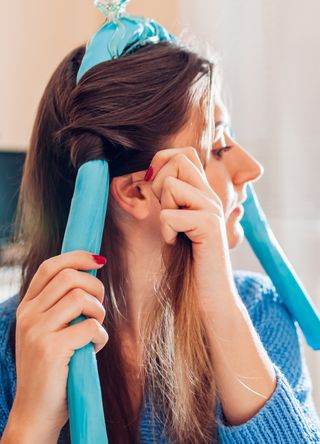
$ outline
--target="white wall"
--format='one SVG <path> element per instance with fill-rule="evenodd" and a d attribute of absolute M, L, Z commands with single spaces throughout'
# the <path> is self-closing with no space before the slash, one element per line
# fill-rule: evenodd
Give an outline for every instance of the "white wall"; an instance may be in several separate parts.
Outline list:
<path fill-rule="evenodd" d="M 179 9 L 179 0 L 133 0 L 129 3 L 127 8 L 128 12 L 132 13 L 136 15 L 141 15 L 146 17 L 150 17 L 163 25 L 171 32 L 175 33 L 179 32 L 180 28 L 180 18 L 178 13 Z"/>
<path fill-rule="evenodd" d="M 267 216 L 280 243 L 314 301 L 320 310 L 320 275 L 319 271 L 320 249 L 320 203 L 319 194 L 320 132 L 319 117 L 320 95 L 319 81 L 320 77 L 320 29 L 318 23 L 320 15 L 320 3 L 316 0 L 310 0 L 304 4 L 297 0 L 283 0 L 279 2 L 270 2 L 263 0 L 247 0 L 243 2 L 232 0 L 199 0 L 196 5 L 190 0 L 180 0 L 180 11 L 183 24 L 203 41 L 208 41 L 222 56 L 226 96 L 232 104 L 231 109 L 235 131 L 239 140 L 265 166 L 265 174 L 255 187 Z M 263 271 L 246 243 L 232 252 L 233 267 Z M 314 396 L 320 413 L 320 353 L 305 348 L 314 386 Z"/>
<path fill-rule="evenodd" d="M 103 16 L 93 5 L 93 0 L 64 0 L 44 1 L 34 0 L 13 2 L 1 0 L 0 5 L 0 58 L 1 62 L 0 77 L 0 149 L 27 149 L 37 106 L 44 89 L 52 73 L 58 64 L 69 51 L 89 38 L 103 21 Z M 177 14 L 177 0 L 164 0 L 160 3 L 156 0 L 136 0 L 129 5 L 128 10 L 138 15 L 149 15 L 165 24 L 173 33 L 179 29 L 175 18 Z"/>
<path fill-rule="evenodd" d="M 54 2 L 31 0 L 27 2 L 20 1 L 16 2 L 0 1 L 0 49 L 1 59 L 0 82 L 0 148 L 25 148 L 28 143 L 37 105 L 47 82 L 54 69 L 67 52 L 85 40 L 97 26 L 99 15 L 89 2 L 84 2 L 79 9 L 79 0 L 55 0 Z"/>

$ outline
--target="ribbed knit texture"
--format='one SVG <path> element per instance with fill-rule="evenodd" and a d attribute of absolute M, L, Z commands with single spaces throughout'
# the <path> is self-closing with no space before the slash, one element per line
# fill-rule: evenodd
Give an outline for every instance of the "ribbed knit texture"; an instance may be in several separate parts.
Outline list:
<path fill-rule="evenodd" d="M 301 346 L 301 333 L 292 317 L 280 299 L 271 281 L 267 275 L 255 272 L 238 270 L 234 272 L 234 279 L 240 296 L 245 306 L 267 352 L 273 363 L 277 379 L 276 389 L 264 406 L 249 420 L 241 425 L 233 426 L 229 425 L 225 419 L 220 401 L 217 406 L 218 430 L 219 443 L 232 444 L 299 444 L 320 443 L 320 422 L 315 409 L 312 397 L 312 384 Z M 18 299 L 16 295 L 0 305 L 0 437 L 5 428 L 16 390 L 16 376 L 15 363 L 9 347 L 8 340 L 9 328 L 14 319 Z M 147 401 L 140 415 L 141 444 L 170 444 L 164 435 L 161 423 L 157 423 L 152 431 L 150 407 Z M 67 431 L 68 423 L 61 432 L 58 444 L 62 444 L 62 439 Z"/>

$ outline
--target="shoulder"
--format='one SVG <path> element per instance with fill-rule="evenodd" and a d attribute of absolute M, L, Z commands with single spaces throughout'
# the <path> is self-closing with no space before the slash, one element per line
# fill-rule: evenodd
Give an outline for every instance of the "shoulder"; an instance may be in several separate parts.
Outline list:
<path fill-rule="evenodd" d="M 262 333 L 267 333 L 263 330 L 275 326 L 280 327 L 280 332 L 287 329 L 296 330 L 296 322 L 288 309 L 282 300 L 269 276 L 263 273 L 243 270 L 236 270 L 234 273 L 234 280 L 239 294 L 250 316 L 255 327 Z"/>
<path fill-rule="evenodd" d="M 235 270 L 233 273 L 234 279 L 240 296 L 248 311 L 252 311 L 258 305 L 261 303 L 266 303 L 277 300 L 279 304 L 281 302 L 279 296 L 270 278 L 267 274 L 262 273 L 248 270 Z"/>
<path fill-rule="evenodd" d="M 234 273 L 234 280 L 239 294 L 253 322 L 256 327 L 261 327 L 271 322 L 276 321 L 293 323 L 294 321 L 290 313 L 283 302 L 269 276 L 263 273 L 244 270 L 236 270 Z"/>

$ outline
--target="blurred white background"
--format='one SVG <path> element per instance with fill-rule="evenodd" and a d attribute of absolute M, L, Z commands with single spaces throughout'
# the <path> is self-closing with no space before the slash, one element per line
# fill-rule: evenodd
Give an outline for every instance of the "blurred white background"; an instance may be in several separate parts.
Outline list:
<path fill-rule="evenodd" d="M 317 23 L 320 16 L 320 2 L 311 0 L 304 4 L 297 0 L 270 2 L 263 0 L 247 0 L 243 2 L 232 0 L 136 0 L 131 2 L 129 9 L 136 14 L 149 15 L 166 25 L 170 31 L 177 33 L 184 29 L 201 41 L 208 42 L 221 56 L 224 75 L 224 89 L 237 138 L 265 166 L 265 175 L 255 186 L 263 207 L 275 234 L 316 305 L 320 310 L 320 210 L 318 166 L 320 162 L 319 123 L 320 87 L 320 28 Z M 101 22 L 101 17 L 92 5 L 93 1 L 59 0 L 41 2 L 33 0 L 27 2 L 0 2 L 0 52 L 2 63 L 0 74 L 0 149 L 27 149 L 36 107 L 46 84 L 55 67 L 68 51 L 88 38 Z M 263 271 L 245 242 L 232 253 L 234 268 Z M 320 354 L 304 347 L 314 386 L 313 395 L 320 413 Z M 3 290 L 11 270 L 5 270 L 6 278 L 2 278 Z M 6 295 L 15 288 L 6 286 Z"/>
<path fill-rule="evenodd" d="M 320 309 L 320 206 L 319 191 L 320 135 L 319 113 L 320 101 L 320 29 L 318 25 L 320 14 L 320 3 L 316 0 L 311 0 L 303 4 L 297 0 L 283 0 L 279 2 L 270 2 L 263 0 L 247 0 L 243 3 L 232 0 L 199 0 L 196 4 L 190 0 L 184 0 L 180 5 L 181 23 L 198 38 L 210 44 L 221 56 L 224 76 L 224 88 L 237 138 L 265 167 L 265 175 L 255 184 L 255 188 L 275 235 L 317 307 Z M 246 242 L 232 252 L 233 267 L 263 271 Z M 306 346 L 305 351 L 314 386 L 313 393 L 320 413 L 320 351 L 315 352 Z"/>

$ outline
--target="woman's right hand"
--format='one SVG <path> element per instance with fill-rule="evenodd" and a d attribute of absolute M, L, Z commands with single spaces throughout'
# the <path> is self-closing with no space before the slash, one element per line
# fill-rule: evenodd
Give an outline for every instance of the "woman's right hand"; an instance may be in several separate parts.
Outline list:
<path fill-rule="evenodd" d="M 90 274 L 77 270 L 90 270 L 101 268 L 103 264 L 98 264 L 91 253 L 82 250 L 65 253 L 46 260 L 40 265 L 31 282 L 25 296 L 17 308 L 16 319 L 16 356 L 17 386 L 14 404 L 15 412 L 19 412 L 19 419 L 43 428 L 48 426 L 48 431 L 59 434 L 69 417 L 67 405 L 67 392 L 68 364 L 75 351 L 93 341 L 96 354 L 104 347 L 108 340 L 108 335 L 102 325 L 105 315 L 105 309 L 103 305 L 104 295 L 104 287 L 101 281 Z M 89 318 L 68 327 L 68 323 L 82 314 Z"/>

